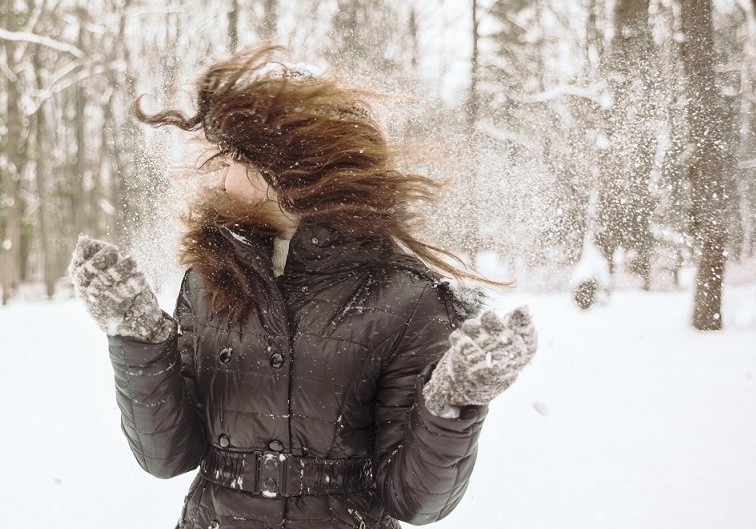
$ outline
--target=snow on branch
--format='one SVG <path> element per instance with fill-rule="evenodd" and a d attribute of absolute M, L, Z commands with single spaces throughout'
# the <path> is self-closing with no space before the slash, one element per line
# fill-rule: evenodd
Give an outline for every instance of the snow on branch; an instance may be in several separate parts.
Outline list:
<path fill-rule="evenodd" d="M 5 61 L 0 59 L 0 70 L 7 78 L 11 82 L 15 83 L 18 78 L 15 72 L 9 67 Z"/>
<path fill-rule="evenodd" d="M 497 127 L 492 122 L 481 121 L 476 124 L 476 129 L 477 131 L 494 140 L 503 143 L 513 143 L 518 145 L 528 151 L 533 151 L 533 143 L 530 138 L 513 130 L 505 129 Z"/>
<path fill-rule="evenodd" d="M 96 64 L 87 69 L 79 71 L 76 75 L 72 75 L 64 82 L 59 82 L 53 83 L 45 89 L 35 91 L 34 96 L 34 101 L 30 99 L 25 108 L 26 115 L 32 115 L 37 112 L 46 99 L 80 82 L 85 79 L 98 76 L 111 71 L 126 71 L 126 63 L 122 60 L 117 60 L 104 64 Z"/>
<path fill-rule="evenodd" d="M 44 36 L 29 32 L 15 32 L 0 28 L 0 40 L 32 43 L 41 45 L 64 52 L 69 53 L 77 58 L 82 58 L 85 56 L 84 52 L 75 46 L 68 43 L 63 42 Z"/>
<path fill-rule="evenodd" d="M 177 14 L 185 13 L 185 9 L 183 7 L 165 6 L 135 6 L 127 8 L 126 12 L 126 16 L 137 16 L 154 15 Z"/>
<path fill-rule="evenodd" d="M 571 96 L 589 100 L 598 105 L 605 108 L 611 104 L 611 100 L 602 92 L 603 83 L 597 83 L 588 87 L 584 87 L 572 85 L 559 85 L 543 92 L 523 97 L 516 98 L 518 101 L 526 103 L 543 103 L 555 100 L 565 96 Z"/>

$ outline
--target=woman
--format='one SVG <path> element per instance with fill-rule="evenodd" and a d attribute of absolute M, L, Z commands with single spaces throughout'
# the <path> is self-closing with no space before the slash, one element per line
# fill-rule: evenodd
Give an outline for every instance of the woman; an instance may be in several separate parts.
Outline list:
<path fill-rule="evenodd" d="M 192 205 L 180 255 L 189 268 L 184 277 L 173 318 L 162 312 L 134 261 L 109 243 L 80 237 L 70 270 L 77 293 L 108 337 L 124 431 L 138 462 L 148 472 L 164 479 L 200 468 L 187 496 L 177 528 L 398 528 L 397 519 L 420 525 L 446 516 L 462 498 L 475 462 L 478 435 L 490 400 L 508 387 L 535 352 L 535 335 L 525 310 L 519 309 L 500 321 L 492 311 L 469 320 L 446 284 L 415 256 L 448 273 L 465 276 L 439 257 L 445 252 L 417 240 L 410 234 L 413 201 L 431 197 L 436 187 L 428 178 L 396 172 L 383 137 L 360 94 L 303 68 L 264 62 L 273 47 L 247 50 L 211 67 L 198 82 L 197 115 L 188 118 L 173 110 L 146 116 L 136 104 L 136 115 L 146 123 L 200 131 L 219 149 L 212 162 L 222 165 L 220 181 Z"/>

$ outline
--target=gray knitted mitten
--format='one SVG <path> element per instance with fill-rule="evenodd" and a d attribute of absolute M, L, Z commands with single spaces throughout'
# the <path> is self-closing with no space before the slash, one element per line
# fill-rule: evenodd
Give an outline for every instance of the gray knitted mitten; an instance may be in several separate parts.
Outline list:
<path fill-rule="evenodd" d="M 529 363 L 537 349 L 537 335 L 531 321 L 527 307 L 520 307 L 509 313 L 502 320 L 492 311 L 485 311 L 479 319 L 473 318 L 467 320 L 449 336 L 450 347 L 438 363 L 423 389 L 425 405 L 434 415 L 451 418 L 459 417 L 459 406 L 487 404 L 511 385 L 523 367 Z"/>
<path fill-rule="evenodd" d="M 122 256 L 115 245 L 81 235 L 78 240 L 68 271 L 76 293 L 83 301 L 87 310 L 102 330 L 109 335 L 117 335 L 130 337 L 153 343 L 159 343 L 169 338 L 175 329 L 175 323 L 164 316 L 155 296 L 142 273 L 137 269 L 135 261 L 130 257 Z"/>

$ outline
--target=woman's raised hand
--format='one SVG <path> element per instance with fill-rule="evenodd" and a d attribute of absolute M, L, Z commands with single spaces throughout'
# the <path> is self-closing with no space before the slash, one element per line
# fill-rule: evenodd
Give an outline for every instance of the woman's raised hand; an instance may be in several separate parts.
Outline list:
<path fill-rule="evenodd" d="M 437 416 L 458 417 L 459 411 L 458 406 L 487 404 L 511 385 L 523 367 L 529 363 L 537 349 L 537 335 L 532 323 L 527 307 L 519 307 L 501 319 L 492 311 L 486 311 L 480 317 L 466 320 L 459 328 L 452 332 L 449 338 L 451 346 L 438 363 L 423 390 L 426 407 Z"/>
<path fill-rule="evenodd" d="M 121 255 L 117 247 L 110 243 L 80 235 L 68 270 L 76 293 L 83 301 L 87 310 L 102 330 L 110 335 L 127 336 L 149 342 L 160 343 L 170 337 L 175 327 L 174 322 L 165 317 L 151 288 L 131 257 Z"/>

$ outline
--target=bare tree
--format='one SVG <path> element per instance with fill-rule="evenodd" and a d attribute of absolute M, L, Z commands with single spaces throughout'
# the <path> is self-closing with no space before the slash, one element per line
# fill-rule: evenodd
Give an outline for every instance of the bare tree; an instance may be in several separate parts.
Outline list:
<path fill-rule="evenodd" d="M 4 234 L 2 238 L 2 272 L 1 276 L 2 288 L 2 304 L 6 305 L 20 280 L 20 259 L 22 207 L 21 190 L 21 180 L 24 157 L 25 143 L 22 119 L 21 94 L 23 87 L 21 79 L 22 75 L 18 61 L 17 47 L 20 45 L 12 39 L 4 40 L 6 77 L 10 78 L 6 84 L 6 141 L 5 166 L 3 166 L 5 195 L 4 199 Z M 12 0 L 5 0 L 3 8 L 5 25 L 10 33 L 18 30 L 20 14 L 15 9 L 16 2 Z"/>
<path fill-rule="evenodd" d="M 722 328 L 721 300 L 722 284 L 725 265 L 726 231 L 723 213 L 725 209 L 724 184 L 724 121 L 721 102 L 714 69 L 715 61 L 711 0 L 681 0 L 681 19 L 685 37 L 682 48 L 688 101 L 687 116 L 690 132 L 690 147 L 693 151 L 689 170 L 692 198 L 691 220 L 693 233 L 700 251 L 696 276 L 692 324 L 698 330 L 717 330 Z"/>
<path fill-rule="evenodd" d="M 336 4 L 337 8 L 331 15 L 328 47 L 324 51 L 325 57 L 349 70 L 357 77 L 366 72 L 373 76 L 380 75 L 400 79 L 407 64 L 407 55 L 401 51 L 411 46 L 411 36 L 407 24 L 396 25 L 396 20 L 405 16 L 405 5 L 384 0 L 338 0 Z"/>
<path fill-rule="evenodd" d="M 262 0 L 263 8 L 263 14 L 260 22 L 258 26 L 258 34 L 262 40 L 273 40 L 277 37 L 278 29 L 278 0 Z"/>
<path fill-rule="evenodd" d="M 85 132 L 86 119 L 85 115 L 88 103 L 84 83 L 79 81 L 74 87 L 72 96 L 74 109 L 72 123 L 75 133 L 75 168 L 72 175 L 73 189 L 73 196 L 72 210 L 74 217 L 74 233 L 82 233 L 88 226 L 88 208 L 89 202 L 86 195 L 85 182 L 89 169 L 87 157 L 87 147 L 89 140 Z M 84 26 L 87 21 L 88 14 L 85 8 L 78 6 L 75 11 L 78 24 L 77 48 L 81 49 L 85 48 L 84 36 L 85 32 Z"/>
<path fill-rule="evenodd" d="M 650 259 L 652 240 L 649 223 L 653 208 L 649 191 L 649 186 L 656 150 L 656 135 L 653 125 L 654 115 L 655 81 L 653 71 L 655 52 L 649 20 L 649 0 L 617 0 L 614 9 L 614 34 L 609 55 L 605 59 L 603 70 L 612 92 L 612 107 L 606 111 L 607 136 L 611 142 L 603 157 L 599 205 L 599 228 L 595 240 L 606 256 L 611 270 L 613 254 L 619 246 L 638 252 L 633 268 L 642 277 L 644 289 L 650 289 Z"/>
<path fill-rule="evenodd" d="M 37 218 L 37 232 L 40 242 L 40 250 L 42 255 L 43 269 L 43 275 L 46 297 L 52 298 L 57 277 L 54 265 L 54 251 L 51 239 L 52 239 L 51 226 L 49 222 L 49 195 L 48 191 L 50 171 L 48 152 L 49 142 L 47 112 L 47 103 L 43 102 L 35 114 L 35 133 L 36 189 L 38 197 Z M 33 61 L 37 87 L 40 91 L 45 83 L 43 79 L 43 67 L 41 59 L 42 51 L 38 45 Z"/>
<path fill-rule="evenodd" d="M 239 5 L 238 0 L 231 0 L 231 3 L 228 14 L 228 45 L 229 51 L 233 53 L 237 50 L 239 42 L 238 35 L 239 11 Z"/>
<path fill-rule="evenodd" d="M 467 118 L 470 129 L 474 128 L 477 121 L 480 103 L 478 89 L 479 65 L 479 45 L 480 37 L 478 5 L 477 0 L 472 0 L 470 11 L 471 17 L 471 46 L 470 69 L 470 82 L 468 91 L 467 108 Z"/>
<path fill-rule="evenodd" d="M 411 40 L 411 66 L 413 71 L 417 70 L 419 55 L 418 30 L 417 17 L 417 9 L 413 6 L 410 11 L 410 14 L 408 22 L 408 28 Z"/>

